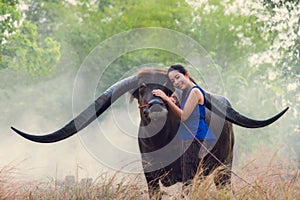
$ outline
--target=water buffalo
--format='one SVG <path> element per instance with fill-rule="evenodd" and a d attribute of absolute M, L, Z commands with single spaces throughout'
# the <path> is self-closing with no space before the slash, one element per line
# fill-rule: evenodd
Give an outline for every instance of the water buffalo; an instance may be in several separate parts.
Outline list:
<path fill-rule="evenodd" d="M 153 69 L 143 69 L 136 75 L 129 77 L 118 82 L 109 88 L 100 96 L 87 108 L 62 128 L 52 133 L 44 135 L 34 135 L 25 133 L 12 127 L 12 129 L 20 135 L 29 140 L 41 143 L 50 143 L 63 140 L 78 132 L 87 126 L 100 115 L 116 100 L 126 92 L 130 92 L 133 98 L 137 99 L 139 104 L 141 121 L 140 121 L 138 142 L 142 158 L 144 172 L 148 186 L 149 194 L 152 195 L 159 191 L 159 181 L 165 186 L 169 186 L 181 181 L 181 177 L 180 158 L 182 153 L 179 149 L 179 141 L 176 135 L 180 120 L 168 107 L 161 99 L 152 94 L 152 89 L 161 89 L 169 96 L 174 92 L 174 88 L 168 78 L 165 70 Z M 282 116 L 287 110 L 287 108 L 273 117 L 266 120 L 256 120 L 243 116 L 232 108 L 228 100 L 222 96 L 206 93 L 206 97 L 207 101 L 206 105 L 207 109 L 206 120 L 218 139 L 210 152 L 217 158 L 213 158 L 211 154 L 205 154 L 202 161 L 204 167 L 203 175 L 207 175 L 217 167 L 221 165 L 220 161 L 227 166 L 224 171 L 217 174 L 215 178 L 215 185 L 220 186 L 230 184 L 231 176 L 230 170 L 233 158 L 234 135 L 232 125 L 233 124 L 248 128 L 258 128 L 266 126 L 272 123 Z"/>

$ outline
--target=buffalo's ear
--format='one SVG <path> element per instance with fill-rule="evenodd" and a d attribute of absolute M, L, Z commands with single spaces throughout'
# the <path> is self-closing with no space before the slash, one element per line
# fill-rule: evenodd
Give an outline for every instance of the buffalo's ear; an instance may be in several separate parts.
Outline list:
<path fill-rule="evenodd" d="M 136 88 L 136 89 L 129 91 L 130 97 L 130 101 L 131 103 L 134 99 L 138 99 L 139 89 L 140 88 Z"/>

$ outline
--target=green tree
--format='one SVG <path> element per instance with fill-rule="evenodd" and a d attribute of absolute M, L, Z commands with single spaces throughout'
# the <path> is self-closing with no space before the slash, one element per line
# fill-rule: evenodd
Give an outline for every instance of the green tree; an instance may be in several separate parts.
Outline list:
<path fill-rule="evenodd" d="M 98 3 L 91 3 L 88 1 L 80 1 L 80 3 L 74 5 L 61 1 L 50 2 L 38 1 L 31 1 L 29 4 L 29 9 L 26 14 L 31 22 L 37 24 L 40 40 L 44 37 L 51 37 L 60 42 L 62 58 L 60 62 L 64 69 L 75 69 L 79 67 L 89 53 L 104 40 L 124 31 L 144 27 L 163 27 L 184 32 L 189 30 L 190 23 L 188 22 L 192 16 L 187 13 L 191 13 L 191 8 L 183 1 L 169 1 L 171 0 L 157 1 L 152 0 L 145 2 L 130 0 L 128 1 L 107 1 Z M 129 53 L 120 57 L 117 61 L 112 64 L 111 71 L 107 73 L 108 84 L 113 83 L 129 69 L 136 66 L 146 63 L 150 60 L 163 63 L 176 60 L 175 56 L 168 52 L 148 49 Z M 92 71 L 99 71 L 100 65 L 95 68 L 91 68 Z"/>
<path fill-rule="evenodd" d="M 14 35 L 10 38 L 11 44 L 4 49 L 3 54 L 6 58 L 2 64 L 6 65 L 9 68 L 26 72 L 32 75 L 44 75 L 49 73 L 57 64 L 60 58 L 60 46 L 57 42 L 50 38 L 45 39 L 42 44 L 38 45 L 36 40 L 37 34 L 36 26 L 28 23 L 24 22 L 21 28 L 19 33 Z"/>
<path fill-rule="evenodd" d="M 39 37 L 39 41 L 43 40 L 47 37 L 53 38 L 61 44 L 61 56 L 60 65 L 63 66 L 58 69 L 58 73 L 78 68 L 85 58 L 95 46 L 105 39 L 109 35 L 108 31 L 104 29 L 103 24 L 101 21 L 104 17 L 103 13 L 99 8 L 97 2 L 81 1 L 74 4 L 59 0 L 55 1 L 32 0 L 27 2 L 29 9 L 26 11 L 27 19 L 38 27 Z"/>

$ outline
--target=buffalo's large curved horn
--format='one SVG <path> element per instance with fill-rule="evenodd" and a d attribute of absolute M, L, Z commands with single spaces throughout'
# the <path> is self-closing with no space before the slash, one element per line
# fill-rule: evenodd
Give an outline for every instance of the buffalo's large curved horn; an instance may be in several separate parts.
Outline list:
<path fill-rule="evenodd" d="M 289 107 L 285 108 L 284 110 L 272 117 L 268 119 L 264 120 L 257 120 L 249 118 L 241 114 L 225 103 L 225 102 L 221 101 L 221 97 L 217 95 L 206 93 L 206 97 L 207 101 L 206 103 L 206 107 L 221 117 L 223 117 L 227 120 L 237 125 L 247 128 L 259 128 L 264 127 L 271 124 L 281 117 L 289 108 Z"/>
<path fill-rule="evenodd" d="M 87 126 L 106 110 L 116 99 L 125 93 L 137 86 L 137 76 L 132 76 L 118 82 L 109 88 L 100 96 L 86 109 L 82 112 L 75 118 L 62 128 L 52 133 L 45 135 L 33 135 L 25 133 L 13 127 L 10 127 L 20 135 L 27 139 L 35 142 L 44 143 L 51 143 L 63 140 L 73 135 Z"/>

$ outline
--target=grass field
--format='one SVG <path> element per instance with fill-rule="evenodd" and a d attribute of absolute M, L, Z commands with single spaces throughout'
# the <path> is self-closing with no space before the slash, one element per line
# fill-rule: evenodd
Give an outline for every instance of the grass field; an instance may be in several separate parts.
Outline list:
<path fill-rule="evenodd" d="M 143 175 L 130 175 L 121 173 L 107 174 L 101 174 L 98 178 L 93 180 L 89 179 L 85 179 L 77 180 L 76 175 L 66 177 L 65 180 L 58 180 L 51 178 L 47 181 L 16 180 L 15 175 L 19 171 L 15 167 L 8 165 L 1 168 L 0 173 L 0 199 L 21 199 L 35 200 L 44 199 L 68 199 L 72 200 L 87 199 L 149 199 L 145 181 Z M 291 200 L 300 199 L 300 183 L 298 170 L 290 164 L 273 161 L 272 160 L 265 165 L 262 165 L 254 159 L 237 169 L 233 169 L 235 174 L 232 179 L 232 190 L 217 190 L 213 183 L 213 174 L 203 181 L 194 180 L 192 185 L 188 188 L 190 193 L 182 199 L 213 199 L 219 200 L 226 199 L 266 199 L 275 200 L 273 199 Z M 168 188 L 163 188 L 163 199 L 178 199 L 182 198 L 181 184 L 177 184 Z"/>

